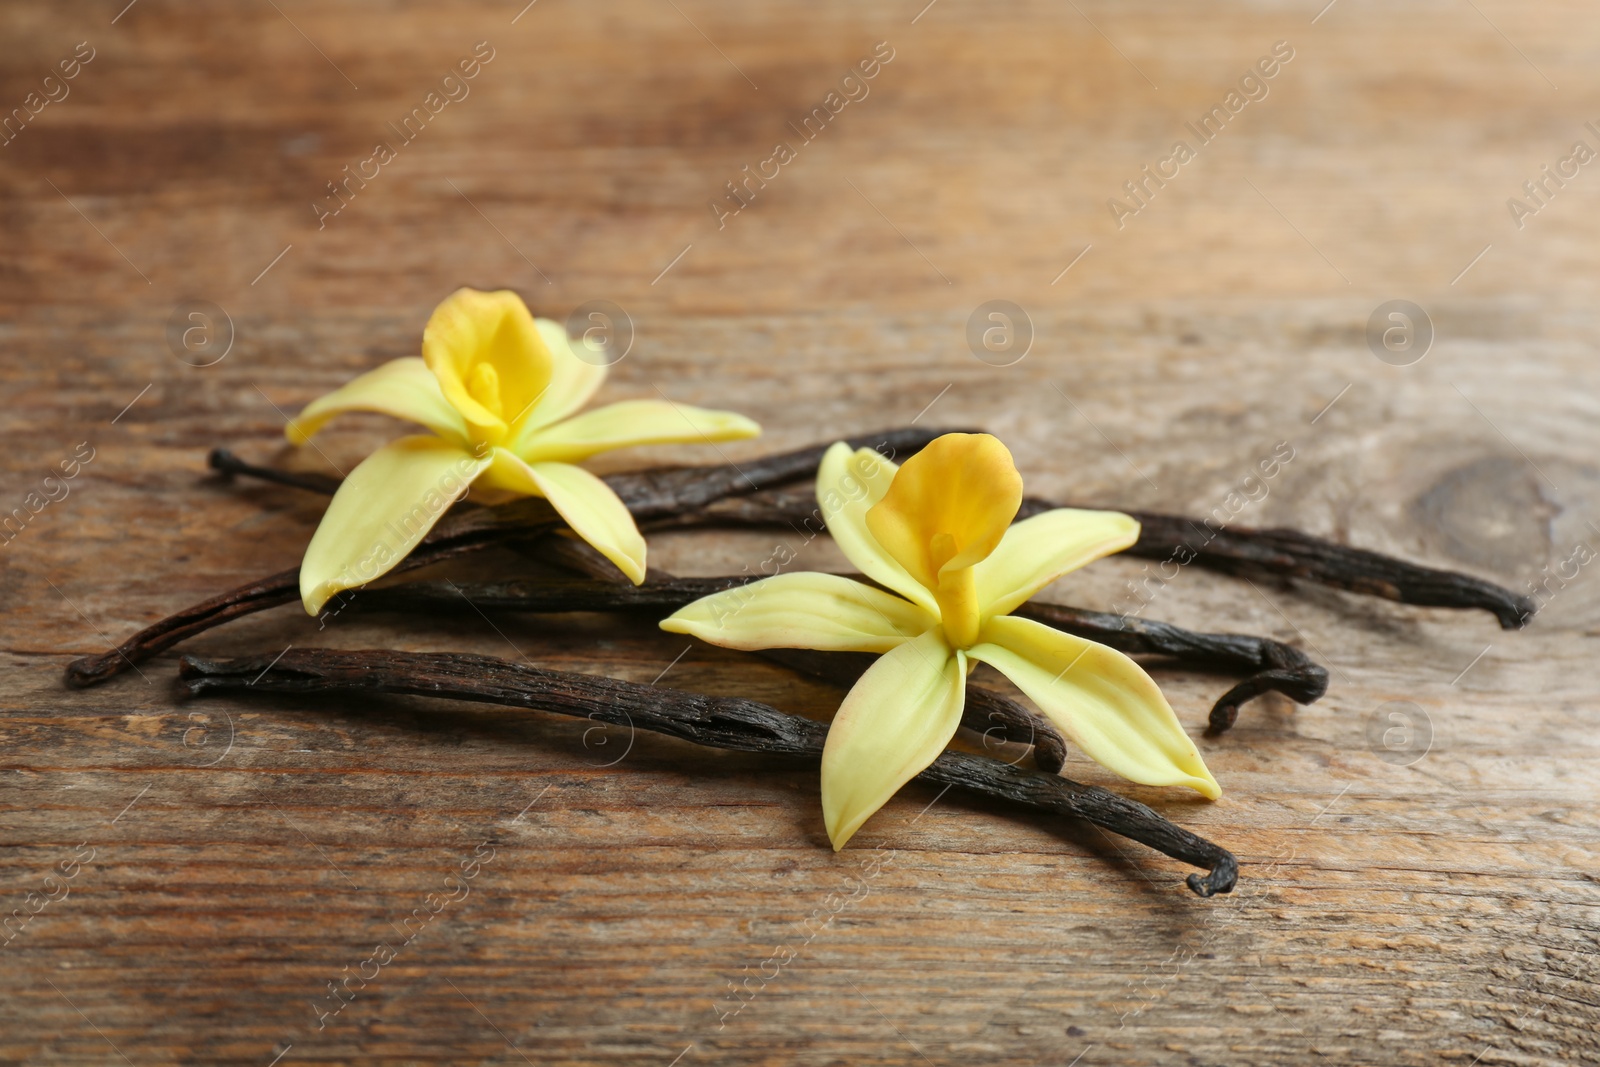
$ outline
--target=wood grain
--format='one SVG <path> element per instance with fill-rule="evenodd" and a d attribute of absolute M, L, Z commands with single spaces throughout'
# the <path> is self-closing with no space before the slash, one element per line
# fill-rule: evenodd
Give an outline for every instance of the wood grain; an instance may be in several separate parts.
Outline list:
<path fill-rule="evenodd" d="M 1269 697 L 1203 751 L 1226 792 L 1215 805 L 1127 790 L 1241 857 L 1239 892 L 1204 902 L 1181 888 L 1182 867 L 1075 828 L 911 787 L 837 855 L 826 846 L 812 771 L 564 722 L 399 699 L 349 710 L 287 699 L 174 703 L 172 654 L 96 691 L 66 692 L 60 671 L 175 609 L 297 561 L 321 506 L 290 489 L 224 487 L 203 472 L 209 447 L 331 473 L 396 432 L 380 419 L 351 419 L 292 456 L 280 444 L 284 414 L 380 360 L 414 353 L 427 311 L 456 285 L 515 286 L 552 318 L 600 298 L 626 308 L 636 335 L 601 399 L 658 396 L 743 410 L 768 428 L 764 440 L 724 446 L 728 460 L 924 417 L 1001 433 L 1036 494 L 1160 511 L 1210 512 L 1282 441 L 1296 454 L 1239 523 L 1285 525 L 1524 589 L 1600 539 L 1594 278 L 1600 275 L 1600 179 L 1586 166 L 1517 229 L 1505 204 L 1600 121 L 1595 11 L 1571 0 L 1306 4 L 802 4 L 502 2 L 206 5 L 178 0 L 21 0 L 0 10 L 0 109 L 17 107 L 82 40 L 96 57 L 0 151 L 0 516 L 19 506 L 83 442 L 95 457 L 0 550 L 8 635 L 0 654 L 0 882 L 7 914 L 62 890 L 0 949 L 0 1063 L 595 1063 L 1562 1064 L 1600 1061 L 1596 988 L 1600 586 L 1590 565 L 1551 585 L 1529 630 L 1503 634 L 1488 615 L 1408 608 L 1323 589 L 1182 571 L 1146 614 L 1289 641 L 1331 666 L 1330 694 L 1305 709 Z M 318 645 L 474 652 L 650 682 L 687 646 L 645 626 L 588 616 L 418 623 L 349 614 L 320 631 L 291 605 L 203 636 L 190 651 L 214 658 Z M 1269 88 L 1119 230 L 1105 205 L 1280 40 L 1296 51 Z M 881 43 L 895 50 L 869 88 L 720 230 L 708 204 Z M 320 231 L 311 204 L 482 40 L 495 50 L 479 77 Z M 693 645 L 663 682 L 825 716 L 838 693 L 751 658 Z M 778 533 L 653 538 L 653 561 L 680 574 L 728 574 L 766 558 Z M 1391 367 L 1367 348 L 1368 316 L 1392 298 L 1423 305 L 1437 336 L 1420 363 Z M 1027 309 L 1033 347 L 1010 367 L 975 359 L 964 336 L 973 309 L 1000 298 Z M 215 364 L 168 347 L 173 309 L 202 299 L 232 317 L 232 348 Z M 1109 611 L 1147 561 L 1110 560 L 1059 584 L 1058 600 Z M 1174 707 L 1197 736 L 1218 679 L 1161 672 Z M 359 971 L 382 942 L 396 953 L 321 1030 L 330 982 Z M 498 550 L 448 573 L 485 580 L 515 575 L 523 560 Z M 684 447 L 610 458 L 597 469 L 718 458 Z M 428 895 L 448 895 L 482 846 L 468 893 L 433 914 Z M 1431 739 L 1391 733 L 1398 710 L 1431 723 Z M 820 541 L 800 553 L 807 566 L 844 563 Z M 1115 784 L 1076 754 L 1067 775 Z"/>

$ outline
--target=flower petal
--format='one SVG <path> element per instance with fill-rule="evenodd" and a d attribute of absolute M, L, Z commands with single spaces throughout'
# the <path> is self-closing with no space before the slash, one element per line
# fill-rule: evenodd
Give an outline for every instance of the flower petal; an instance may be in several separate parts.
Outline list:
<path fill-rule="evenodd" d="M 887 492 L 866 514 L 866 525 L 880 546 L 926 587 L 938 589 L 940 573 L 974 566 L 994 551 L 1018 512 L 1022 498 L 1022 480 L 1006 447 L 993 435 L 952 433 L 935 439 L 901 466 Z"/>
<path fill-rule="evenodd" d="M 512 440 L 512 448 L 517 449 L 517 443 L 538 430 L 568 417 L 589 401 L 604 381 L 609 370 L 606 364 L 582 358 L 571 343 L 563 325 L 548 319 L 536 318 L 534 324 L 552 358 L 549 381 L 543 393 L 517 424 Z"/>
<path fill-rule="evenodd" d="M 646 565 L 646 544 L 625 504 L 605 482 L 593 474 L 575 465 L 554 462 L 526 463 L 506 448 L 495 448 L 491 464 L 481 483 L 484 487 L 504 489 L 515 493 L 545 497 L 577 535 L 616 564 L 635 585 L 644 581 Z"/>
<path fill-rule="evenodd" d="M 423 332 L 423 357 L 450 403 L 475 427 L 493 434 L 503 434 L 512 423 L 532 411 L 551 386 L 554 358 L 521 297 L 509 290 L 486 292 L 465 288 L 457 290 L 434 310 Z M 480 382 L 480 364 L 488 364 L 496 398 L 491 400 Z"/>
<path fill-rule="evenodd" d="M 465 440 L 466 423 L 444 396 L 435 377 L 419 357 L 406 357 L 391 361 L 355 378 L 343 386 L 311 402 L 286 427 L 286 435 L 292 444 L 303 444 L 335 416 L 350 411 L 377 412 L 424 425 L 442 436 L 456 440 Z"/>
<path fill-rule="evenodd" d="M 720 646 L 748 650 L 798 648 L 832 651 L 887 652 L 937 626 L 939 620 L 906 600 L 837 574 L 803 572 L 774 576 L 696 600 L 660 623 L 662 630 L 690 635 Z"/>
<path fill-rule="evenodd" d="M 616 403 L 590 411 L 525 435 L 514 450 L 528 462 L 578 462 L 600 452 L 641 445 L 675 443 L 704 443 L 737 440 L 758 436 L 761 428 L 752 420 L 732 412 L 711 410 L 659 400 L 635 400 Z"/>
<path fill-rule="evenodd" d="M 995 551 L 974 567 L 979 604 L 986 615 L 1006 615 L 1056 578 L 1103 557 L 1130 547 L 1139 538 L 1140 524 L 1133 518 L 1119 512 L 1062 508 L 1044 512 L 1009 527 Z"/>
<path fill-rule="evenodd" d="M 1154 681 L 1130 658 L 1108 647 L 1069 635 L 1032 620 L 999 615 L 985 622 L 980 643 L 967 651 L 972 658 L 993 665 L 1022 690 L 1085 754 L 1128 780 L 1151 785 L 1185 785 L 1214 800 L 1222 792 Z"/>
<path fill-rule="evenodd" d="M 315 616 L 330 597 L 339 592 L 365 584 L 390 570 L 416 546 L 455 500 L 462 495 L 490 460 L 480 459 L 460 445 L 427 434 L 399 438 L 368 456 L 340 485 L 311 540 L 301 564 L 299 578 L 302 601 L 307 613 Z"/>
<path fill-rule="evenodd" d="M 855 833 L 899 788 L 937 759 L 957 730 L 964 709 L 966 662 L 964 654 L 951 649 L 936 629 L 901 645 L 875 662 L 849 692 L 830 726 L 822 758 L 821 787 L 825 824 L 835 849 L 841 849 Z"/>
<path fill-rule="evenodd" d="M 817 484 L 817 498 L 828 532 L 850 562 L 875 581 L 897 592 L 931 612 L 937 612 L 935 601 L 929 589 L 917 581 L 877 543 L 866 524 L 865 515 L 887 492 L 898 468 L 890 461 L 871 449 L 852 450 L 846 442 L 838 442 L 829 448 L 819 466 Z"/>

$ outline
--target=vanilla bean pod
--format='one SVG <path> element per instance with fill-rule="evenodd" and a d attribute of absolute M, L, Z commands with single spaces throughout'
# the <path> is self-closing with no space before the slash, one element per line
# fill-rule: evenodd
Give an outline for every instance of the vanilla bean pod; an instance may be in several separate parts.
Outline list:
<path fill-rule="evenodd" d="M 341 693 L 385 693 L 459 699 L 553 712 L 662 733 L 710 747 L 820 759 L 828 728 L 827 724 L 788 714 L 747 699 L 714 697 L 594 676 L 541 669 L 472 654 L 293 649 L 276 655 L 210 662 L 184 656 L 179 669 L 179 691 L 191 696 L 217 691 L 310 694 Z M 1188 887 L 1201 896 L 1232 891 L 1237 875 L 1237 860 L 1227 850 L 1175 825 L 1146 806 L 1103 789 L 976 755 L 946 751 L 917 778 L 937 785 L 952 786 L 1037 809 L 1080 818 L 1209 872 L 1187 876 Z"/>
<path fill-rule="evenodd" d="M 1124 554 L 1167 562 L 1179 567 L 1190 563 L 1239 577 L 1254 573 L 1305 579 L 1336 588 L 1419 606 L 1488 610 L 1505 630 L 1525 627 L 1538 606 L 1534 600 L 1472 576 L 1423 566 L 1355 547 L 1346 546 L 1291 529 L 1212 528 L 1203 519 L 1118 508 L 1142 523 L 1139 540 Z M 658 526 L 784 526 L 811 537 L 824 528 L 812 487 L 788 486 L 720 501 L 702 510 L 659 520 Z M 1105 505 L 1063 504 L 1026 497 L 1017 516 L 1018 521 L 1057 507 L 1105 508 Z"/>
<path fill-rule="evenodd" d="M 1328 672 L 1295 648 L 1270 639 L 1237 634 L 1195 632 L 1167 623 L 1031 601 L 1019 606 L 1013 613 L 1130 654 L 1154 654 L 1171 657 L 1180 665 L 1211 670 L 1237 670 L 1250 675 L 1215 703 L 1209 717 L 1208 731 L 1217 735 L 1234 725 L 1240 704 L 1267 691 L 1278 691 L 1301 703 L 1312 703 L 1326 692 Z M 535 613 L 626 611 L 658 619 L 695 600 L 749 583 L 753 576 L 679 578 L 655 572 L 640 586 L 602 578 L 558 575 L 496 583 L 414 582 L 367 591 L 354 602 L 363 610 L 425 614 L 452 609 L 504 610 Z M 966 725 L 984 732 L 1003 722 L 1016 724 L 1003 735 L 1009 740 L 1035 744 L 1043 721 L 1009 700 L 1025 717 L 1012 716 L 1005 707 L 983 706 L 983 716 L 993 716 L 986 728 L 970 721 Z M 786 659 L 788 665 L 849 687 L 860 670 L 849 676 L 820 667 L 821 662 L 840 662 L 840 654 L 826 652 L 802 668 Z M 1045 742 L 1041 765 L 1048 767 L 1060 742 Z M 541 542 L 558 552 L 560 537 Z"/>
<path fill-rule="evenodd" d="M 754 491 L 813 473 L 831 443 L 721 466 L 665 468 L 610 475 L 604 479 L 641 523 L 692 511 L 729 495 Z M 298 599 L 298 567 L 241 586 L 156 622 L 107 652 L 73 661 L 65 671 L 67 686 L 81 688 L 98 684 L 188 638 L 224 622 Z M 412 552 L 389 572 L 397 573 L 428 565 L 494 544 L 529 539 L 565 525 L 546 500 L 522 498 L 492 507 L 455 507 Z M 948 430 L 905 428 L 850 439 L 853 446 L 875 448 L 887 456 L 911 454 Z M 224 474 L 246 474 L 318 492 L 332 491 L 333 486 L 312 476 L 291 475 L 245 464 L 220 449 L 211 455 L 210 465 Z"/>
<path fill-rule="evenodd" d="M 1144 558 L 1180 561 L 1179 553 L 1193 553 L 1195 563 L 1236 577 L 1259 573 L 1310 580 L 1332 587 L 1416 606 L 1484 610 L 1494 614 L 1503 630 L 1525 628 L 1537 609 L 1537 602 L 1496 584 L 1468 575 L 1414 564 L 1365 549 L 1343 545 L 1289 528 L 1207 527 L 1203 521 L 1163 514 L 1127 511 L 1142 524 L 1141 540 L 1127 552 Z M 1045 501 L 1024 500 L 1023 510 L 1043 511 L 1058 506 Z"/>
<path fill-rule="evenodd" d="M 296 472 L 248 463 L 227 449 L 218 447 L 211 450 L 207 457 L 207 466 L 227 479 L 240 475 L 271 483 L 305 490 L 329 496 L 335 493 L 341 483 L 341 479 L 315 472 Z"/>

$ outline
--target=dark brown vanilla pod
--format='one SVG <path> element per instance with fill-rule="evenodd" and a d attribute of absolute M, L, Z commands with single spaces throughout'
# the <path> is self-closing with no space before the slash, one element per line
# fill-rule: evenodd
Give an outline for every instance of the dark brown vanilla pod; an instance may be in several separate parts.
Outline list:
<path fill-rule="evenodd" d="M 719 466 L 653 469 L 609 475 L 604 479 L 640 522 L 688 513 L 722 497 L 751 491 L 813 474 L 831 443 Z M 72 688 L 86 688 L 108 680 L 189 637 L 236 618 L 298 599 L 298 567 L 251 582 L 196 604 L 145 628 L 108 652 L 74 661 L 65 670 L 65 683 Z M 495 544 L 534 538 L 565 525 L 546 500 L 524 497 L 494 507 L 456 506 L 390 574 L 411 570 Z M 320 493 L 333 493 L 338 483 L 324 476 L 296 474 L 248 464 L 219 448 L 208 456 L 209 466 L 226 476 L 240 474 Z M 877 449 L 890 458 L 913 453 L 948 430 L 910 428 L 850 438 L 851 447 Z"/>
<path fill-rule="evenodd" d="M 207 458 L 207 467 L 227 478 L 240 475 L 271 483 L 331 496 L 341 484 L 341 479 L 315 472 L 297 472 L 251 464 L 241 459 L 226 448 L 217 447 L 212 449 Z"/>
<path fill-rule="evenodd" d="M 1311 580 L 1331 587 L 1416 606 L 1484 610 L 1494 614 L 1503 630 L 1525 628 L 1538 608 L 1536 600 L 1467 574 L 1422 566 L 1360 548 L 1342 545 L 1294 529 L 1231 527 L 1213 531 L 1200 520 L 1162 514 L 1127 511 L 1143 525 L 1140 540 L 1127 553 L 1149 559 L 1179 560 L 1192 552 L 1194 563 L 1238 577 L 1258 573 Z M 1045 501 L 1024 500 L 1023 509 L 1047 510 L 1059 506 Z"/>
<path fill-rule="evenodd" d="M 414 582 L 365 591 L 348 601 L 352 610 L 424 616 L 473 611 L 513 611 L 539 614 L 580 611 L 636 613 L 656 621 L 701 597 L 749 583 L 750 577 L 676 579 L 656 572 L 642 585 L 578 575 L 558 575 L 499 583 Z M 1036 766 L 1058 772 L 1065 762 L 1065 742 L 1048 720 L 1000 694 L 969 683 L 963 725 L 985 736 L 987 743 L 1002 741 L 1033 745 Z M 753 653 L 799 672 L 849 689 L 875 658 L 869 654 L 817 652 L 800 649 L 771 649 Z M 594 552 L 586 544 L 552 536 L 539 542 L 555 554 L 569 544 L 575 553 Z"/>
<path fill-rule="evenodd" d="M 1328 672 L 1298 650 L 1271 639 L 1240 634 L 1195 632 L 1167 623 L 1032 601 L 1018 607 L 1013 613 L 1130 654 L 1165 655 L 1182 667 L 1243 673 L 1248 676 L 1213 705 L 1207 729 L 1217 735 L 1233 726 L 1242 702 L 1275 690 L 1302 704 L 1312 703 L 1326 693 Z M 469 608 L 536 613 L 625 611 L 659 619 L 694 601 L 754 581 L 754 576 L 680 578 L 656 573 L 640 586 L 605 578 L 560 575 L 495 583 L 415 582 L 367 591 L 352 602 L 359 610 L 425 614 Z M 772 650 L 771 658 L 848 687 L 861 672 L 847 676 L 835 665 L 848 662 L 848 653 L 819 653 L 790 657 L 787 650 Z M 986 707 L 998 720 L 982 728 L 971 722 L 965 724 L 983 733 L 1005 720 L 1005 739 L 1030 744 L 1044 722 L 1008 700 L 1024 717 Z M 539 544 L 558 554 L 574 543 L 565 538 L 548 538 Z M 1053 758 L 1047 741 L 1042 766 Z M 566 555 L 582 552 L 587 546 L 575 545 Z"/>
<path fill-rule="evenodd" d="M 1140 539 L 1124 554 L 1182 565 L 1192 564 L 1236 576 L 1259 574 L 1305 579 L 1336 588 L 1417 606 L 1486 610 L 1495 615 L 1504 630 L 1525 627 L 1538 607 L 1534 600 L 1470 575 L 1422 566 L 1359 548 L 1342 545 L 1291 529 L 1211 528 L 1201 519 L 1128 509 L 1120 510 L 1141 522 Z M 786 527 L 811 535 L 825 528 L 810 487 L 790 486 L 718 501 L 701 511 L 658 520 L 656 527 L 717 525 Z M 1016 521 L 1059 507 L 1106 509 L 1107 505 L 1063 504 L 1035 498 L 1024 499 Z"/>
<path fill-rule="evenodd" d="M 180 665 L 179 692 L 192 697 L 212 692 L 320 694 L 383 693 L 457 699 L 552 712 L 661 733 L 710 747 L 820 759 L 829 726 L 745 699 L 714 697 L 594 676 L 547 670 L 471 654 L 292 649 L 272 655 L 213 662 L 184 657 Z M 1209 872 L 1187 876 L 1188 887 L 1203 897 L 1231 891 L 1237 880 L 1237 861 L 1229 851 L 1174 824 L 1146 806 L 1099 787 L 1081 784 L 1055 775 L 1026 770 L 983 756 L 946 751 L 917 778 L 1040 810 L 1079 818 Z"/>

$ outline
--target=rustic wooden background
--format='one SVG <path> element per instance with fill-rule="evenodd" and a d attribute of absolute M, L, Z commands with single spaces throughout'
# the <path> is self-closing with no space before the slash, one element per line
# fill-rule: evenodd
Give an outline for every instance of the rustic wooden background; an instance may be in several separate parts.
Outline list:
<path fill-rule="evenodd" d="M 276 700 L 173 701 L 173 655 L 92 692 L 64 691 L 61 670 L 173 609 L 298 560 L 321 504 L 294 491 L 219 485 L 202 470 L 209 446 L 314 469 L 347 468 L 396 428 L 353 419 L 298 456 L 281 445 L 284 414 L 378 361 L 416 352 L 425 315 L 454 286 L 516 287 L 551 318 L 597 299 L 625 308 L 636 335 L 602 399 L 658 395 L 747 411 L 768 429 L 730 457 L 908 421 L 991 428 L 1011 444 L 1033 491 L 1146 508 L 1209 512 L 1281 441 L 1296 457 L 1236 522 L 1291 525 L 1520 587 L 1600 546 L 1595 280 L 1600 274 L 1600 176 L 1584 166 L 1517 228 L 1505 203 L 1583 142 L 1600 149 L 1600 16 L 1578 0 L 929 3 L 480 0 L 462 4 L 21 0 L 0 7 L 0 108 L 18 108 L 83 41 L 94 58 L 0 149 L 1 513 L 21 506 L 80 445 L 94 458 L 0 550 L 8 633 L 0 661 L 0 879 L 5 914 L 42 907 L 0 947 L 0 1063 L 986 1064 L 1597 1063 L 1597 581 L 1581 566 L 1527 631 L 1502 634 L 1487 615 L 1413 609 L 1313 588 L 1184 572 L 1145 614 L 1292 640 L 1331 666 L 1333 688 L 1313 707 L 1258 701 L 1228 738 L 1201 743 L 1227 794 L 1215 805 L 1129 789 L 1242 857 L 1239 892 L 1202 901 L 1181 887 L 1182 865 L 1087 829 L 910 788 L 838 856 L 825 846 L 814 772 L 534 715 L 399 700 L 358 706 Z M 604 618 L 308 619 L 286 607 L 193 642 L 216 655 L 320 645 L 473 650 L 700 689 L 822 715 L 838 695 L 752 660 Z M 1295 53 L 1269 87 L 1119 230 L 1105 204 L 1281 40 Z M 721 229 L 708 205 L 882 42 L 894 53 L 869 88 Z M 482 40 L 494 53 L 470 87 L 320 230 L 312 205 Z M 777 535 L 656 538 L 653 561 L 687 574 L 758 565 Z M 1392 298 L 1424 306 L 1437 335 L 1421 362 L 1393 367 L 1368 350 L 1367 318 Z M 977 359 L 964 338 L 969 315 L 990 299 L 1025 308 L 1034 334 L 1026 357 Z M 1113 559 L 1051 593 L 1084 606 L 1109 607 L 1143 565 Z M 1163 670 L 1157 675 L 1195 734 L 1227 679 Z M 232 321 L 175 344 L 167 323 L 201 300 Z M 432 893 L 457 896 L 413 937 L 403 923 Z M 336 1016 L 328 983 L 356 973 L 371 978 Z M 508 553 L 459 572 L 503 575 L 522 564 Z M 611 459 L 714 461 L 704 449 Z M 1107 782 L 1079 756 L 1068 773 Z"/>

